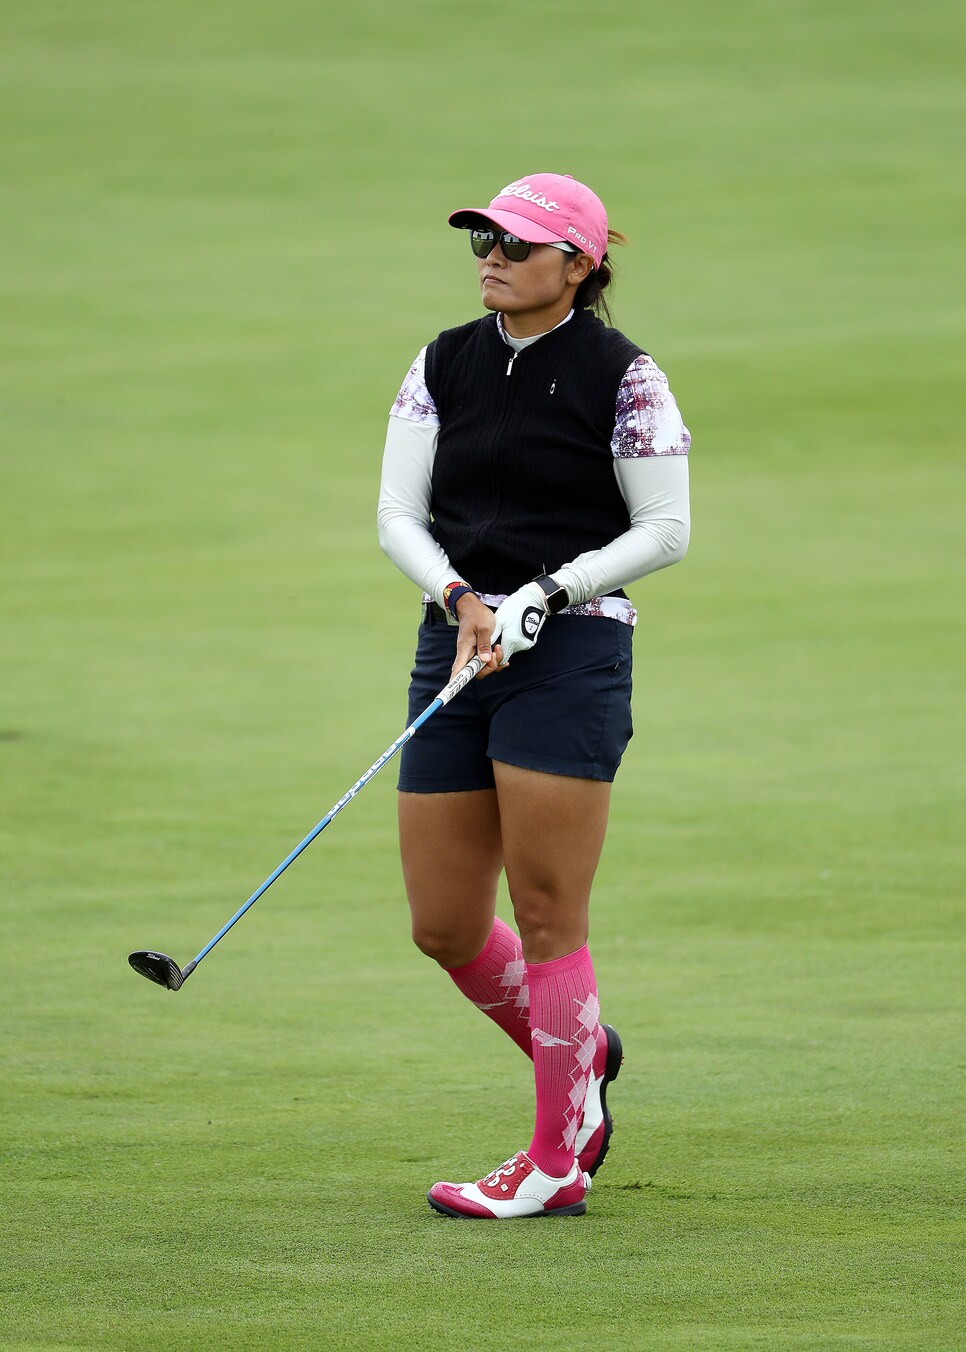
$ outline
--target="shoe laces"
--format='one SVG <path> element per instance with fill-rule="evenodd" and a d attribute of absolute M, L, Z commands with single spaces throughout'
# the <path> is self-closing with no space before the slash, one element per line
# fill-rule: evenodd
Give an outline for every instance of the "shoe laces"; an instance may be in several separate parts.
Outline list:
<path fill-rule="evenodd" d="M 519 1157 L 516 1155 L 509 1159 L 500 1166 L 492 1171 L 484 1180 L 487 1184 L 495 1186 L 501 1178 L 507 1178 L 512 1177 L 519 1164 Z"/>

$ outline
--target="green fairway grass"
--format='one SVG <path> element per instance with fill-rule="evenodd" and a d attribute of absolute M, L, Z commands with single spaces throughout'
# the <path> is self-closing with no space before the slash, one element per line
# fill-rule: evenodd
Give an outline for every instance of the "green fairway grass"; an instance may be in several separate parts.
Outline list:
<path fill-rule="evenodd" d="M 963 1349 L 964 446 L 966 339 L 961 5 L 782 0 L 648 5 L 370 3 L 7 0 L 0 18 L 0 1257 L 0 1347 L 15 1349 L 320 1349 L 884 1352 Z M 591 920 L 603 1015 L 621 1030 L 627 1061 L 612 1094 L 615 1141 L 582 1218 L 541 1225 L 467 1225 L 431 1214 L 424 1193 L 438 1178 L 476 1178 L 529 1141 L 533 1091 L 527 1061 L 411 947 L 394 837 L 394 765 L 379 775 L 173 996 L 131 973 L 127 952 L 155 945 L 186 963 L 402 729 L 419 596 L 377 550 L 374 516 L 386 413 L 421 344 L 481 312 L 469 248 L 444 220 L 522 173 L 568 171 L 595 186 L 632 244 L 619 257 L 614 321 L 666 369 L 693 437 L 693 545 L 684 564 L 636 585 L 635 736 L 620 775 Z"/>

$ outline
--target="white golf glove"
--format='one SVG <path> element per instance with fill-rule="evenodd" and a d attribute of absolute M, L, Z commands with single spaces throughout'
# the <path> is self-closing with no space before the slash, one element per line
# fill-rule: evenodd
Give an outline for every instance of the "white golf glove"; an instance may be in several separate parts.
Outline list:
<path fill-rule="evenodd" d="M 549 613 L 545 593 L 534 581 L 526 584 L 507 597 L 495 612 L 492 642 L 494 646 L 500 642 L 503 652 L 502 666 L 506 666 L 514 653 L 528 650 L 533 647 Z"/>

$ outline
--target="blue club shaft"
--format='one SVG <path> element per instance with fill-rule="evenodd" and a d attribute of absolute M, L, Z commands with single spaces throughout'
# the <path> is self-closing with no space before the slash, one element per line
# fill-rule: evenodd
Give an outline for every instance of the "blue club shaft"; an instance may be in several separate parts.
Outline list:
<path fill-rule="evenodd" d="M 292 863 L 351 801 L 361 790 L 437 711 L 452 700 L 479 672 L 485 664 L 481 658 L 475 656 L 381 755 L 278 866 L 222 928 L 183 969 L 183 978 L 187 977 L 198 964 Z"/>

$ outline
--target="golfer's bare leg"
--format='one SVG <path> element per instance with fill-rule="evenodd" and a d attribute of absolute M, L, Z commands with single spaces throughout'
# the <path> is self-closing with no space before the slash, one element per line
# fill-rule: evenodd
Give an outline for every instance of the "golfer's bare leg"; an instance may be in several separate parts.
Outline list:
<path fill-rule="evenodd" d="M 412 916 L 412 936 L 418 948 L 447 969 L 470 963 L 483 949 L 492 930 L 498 882 L 503 864 L 497 795 L 493 789 L 468 792 L 428 794 L 400 793 L 398 797 L 399 832 L 403 873 Z"/>
<path fill-rule="evenodd" d="M 578 950 L 587 942 L 590 891 L 603 845 L 609 810 L 611 785 L 606 782 L 540 773 L 493 761 L 501 825 L 504 863 L 517 926 L 527 962 L 547 962 Z"/>

